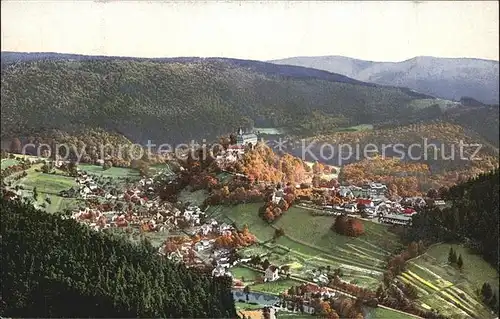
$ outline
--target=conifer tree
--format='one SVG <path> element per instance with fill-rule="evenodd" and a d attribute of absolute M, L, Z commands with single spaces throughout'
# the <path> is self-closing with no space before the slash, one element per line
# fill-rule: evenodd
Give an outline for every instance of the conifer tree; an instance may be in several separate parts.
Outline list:
<path fill-rule="evenodd" d="M 460 254 L 457 261 L 457 265 L 459 269 L 462 269 L 463 265 L 463 262 L 462 257 Z"/>
<path fill-rule="evenodd" d="M 483 300 L 486 302 L 488 302 L 491 298 L 493 294 L 492 288 L 488 282 L 485 282 L 482 287 L 481 290 L 481 295 L 483 296 Z"/>
<path fill-rule="evenodd" d="M 453 248 L 454 247 L 450 247 L 448 258 L 448 262 L 451 264 L 455 264 L 457 261 L 457 257 L 455 252 Z"/>

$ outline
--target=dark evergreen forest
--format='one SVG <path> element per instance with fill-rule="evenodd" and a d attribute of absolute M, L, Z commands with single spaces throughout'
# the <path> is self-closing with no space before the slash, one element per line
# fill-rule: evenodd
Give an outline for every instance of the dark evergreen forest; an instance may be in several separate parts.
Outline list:
<path fill-rule="evenodd" d="M 444 198 L 452 204 L 448 208 L 441 209 L 434 207 L 421 211 L 413 220 L 413 225 L 408 234 L 408 240 L 420 240 L 435 241 L 444 240 L 465 242 L 481 254 L 489 262 L 499 270 L 498 253 L 499 227 L 499 170 L 497 169 L 491 172 L 481 175 L 464 183 L 451 187 Z"/>
<path fill-rule="evenodd" d="M 135 244 L 118 235 L 94 232 L 87 227 L 72 220 L 64 220 L 57 216 L 40 211 L 24 203 L 0 199 L 1 223 L 1 283 L 2 289 L 0 314 L 4 317 L 84 317 L 101 318 L 105 317 L 178 318 L 237 318 L 232 296 L 230 278 L 213 278 L 208 274 L 198 270 L 188 269 L 182 265 L 175 264 L 156 254 L 156 250 L 146 241 Z"/>

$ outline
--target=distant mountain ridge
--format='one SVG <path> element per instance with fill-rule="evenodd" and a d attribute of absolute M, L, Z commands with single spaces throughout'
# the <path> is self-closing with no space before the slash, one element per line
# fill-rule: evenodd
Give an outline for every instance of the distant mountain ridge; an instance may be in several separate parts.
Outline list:
<path fill-rule="evenodd" d="M 365 83 L 345 76 L 315 69 L 293 66 L 283 66 L 265 62 L 222 58 L 181 58 L 149 59 L 118 57 L 99 57 L 45 53 L 7 53 L 2 54 L 1 120 L 2 138 L 26 136 L 37 132 L 55 129 L 66 131 L 78 128 L 98 128 L 122 134 L 136 142 L 158 141 L 183 142 L 203 138 L 212 139 L 235 130 L 238 126 L 280 127 L 290 129 L 299 134 L 315 134 L 326 129 L 368 123 L 390 125 L 433 119 L 442 114 L 441 107 L 459 107 L 457 105 L 412 92 L 410 89 Z"/>
<path fill-rule="evenodd" d="M 2 51 L 1 56 L 2 70 L 8 66 L 20 62 L 45 61 L 62 61 L 66 60 L 73 61 L 127 61 L 146 62 L 169 63 L 220 62 L 230 64 L 268 75 L 286 77 L 298 79 L 317 79 L 326 81 L 353 84 L 372 87 L 379 86 L 385 86 L 392 87 L 389 85 L 379 85 L 372 83 L 360 81 L 341 74 L 338 74 L 323 70 L 301 66 L 287 65 L 281 65 L 262 61 L 217 57 L 187 57 L 153 58 L 128 57 L 118 56 L 99 56 L 72 54 L 49 52 L 18 52 Z M 415 92 L 406 88 L 398 87 L 407 94 L 420 99 L 432 98 L 432 96 Z"/>
<path fill-rule="evenodd" d="M 328 56 L 308 57 L 304 56 L 268 61 L 274 63 L 282 65 L 294 65 L 318 69 L 341 74 L 360 81 L 384 85 L 407 87 L 421 93 L 445 99 L 458 101 L 463 97 L 470 97 L 487 104 L 499 104 L 499 61 L 469 58 L 441 58 L 425 56 L 421 56 L 400 62 L 380 62 L 368 61 L 341 56 Z"/>

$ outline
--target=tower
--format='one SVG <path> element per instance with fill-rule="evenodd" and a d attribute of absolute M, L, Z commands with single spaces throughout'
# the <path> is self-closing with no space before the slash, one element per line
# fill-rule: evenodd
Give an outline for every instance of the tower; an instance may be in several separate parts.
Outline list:
<path fill-rule="evenodd" d="M 243 129 L 240 127 L 238 130 L 238 135 L 243 135 Z"/>

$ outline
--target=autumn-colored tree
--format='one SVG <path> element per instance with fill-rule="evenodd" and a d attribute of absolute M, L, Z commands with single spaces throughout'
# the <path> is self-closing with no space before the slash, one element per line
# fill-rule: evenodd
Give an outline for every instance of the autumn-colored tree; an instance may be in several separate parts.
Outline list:
<path fill-rule="evenodd" d="M 393 198 L 399 195 L 398 191 L 398 187 L 395 183 L 391 183 L 393 184 L 389 185 L 388 192 L 389 197 Z"/>
<path fill-rule="evenodd" d="M 105 161 L 103 165 L 103 170 L 106 170 L 111 168 L 112 166 L 112 162 L 110 161 Z"/>
<path fill-rule="evenodd" d="M 164 252 L 168 254 L 169 254 L 177 250 L 179 247 L 176 243 L 170 240 L 168 240 L 165 244 L 164 248 Z"/>
<path fill-rule="evenodd" d="M 263 269 L 265 269 L 269 268 L 270 264 L 271 265 L 268 259 L 264 259 L 266 260 L 262 261 L 261 265 Z"/>
<path fill-rule="evenodd" d="M 266 209 L 264 216 L 264 219 L 269 222 L 275 221 L 274 220 L 275 218 L 273 213 L 270 209 Z"/>
<path fill-rule="evenodd" d="M 217 237 L 214 243 L 214 246 L 220 248 L 241 248 L 246 247 L 255 243 L 257 238 L 249 232 L 248 227 L 244 227 L 242 231 L 238 232 L 234 231 L 230 234 L 228 234 Z"/>
<path fill-rule="evenodd" d="M 321 182 L 321 178 L 318 176 L 314 176 L 312 179 L 312 186 L 315 187 L 320 187 Z"/>
<path fill-rule="evenodd" d="M 346 216 L 342 215 L 337 217 L 333 225 L 332 224 L 332 229 L 336 232 L 342 235 L 354 237 L 358 237 L 364 233 L 364 226 L 361 220 Z"/>
<path fill-rule="evenodd" d="M 273 238 L 276 239 L 280 238 L 281 236 L 285 235 L 285 232 L 283 228 L 279 228 L 275 229 L 275 230 Z"/>
<path fill-rule="evenodd" d="M 331 318 L 332 314 L 333 316 L 334 311 L 331 307 L 329 302 L 327 301 L 321 301 L 318 306 L 318 310 L 317 311 L 320 317 L 325 318 Z"/>
<path fill-rule="evenodd" d="M 351 311 L 352 306 L 353 308 L 353 303 L 351 299 L 349 298 L 343 298 L 340 302 L 339 309 L 337 309 L 338 311 L 339 316 L 343 318 L 348 318 Z"/>
<path fill-rule="evenodd" d="M 221 190 L 221 195 L 223 198 L 227 198 L 229 196 L 230 192 L 228 186 L 224 186 Z"/>
<path fill-rule="evenodd" d="M 204 178 L 204 183 L 209 190 L 211 190 L 213 188 L 218 184 L 218 180 L 214 177 L 210 175 L 206 175 Z"/>
<path fill-rule="evenodd" d="M 411 242 L 408 246 L 408 250 L 409 256 L 410 258 L 414 258 L 418 256 L 419 254 L 419 247 L 417 243 L 415 242 Z"/>
<path fill-rule="evenodd" d="M 288 206 L 291 206 L 293 202 L 294 202 L 296 197 L 294 193 L 290 192 L 288 192 L 284 195 L 283 199 L 287 202 Z"/>
<path fill-rule="evenodd" d="M 444 186 L 443 186 L 439 188 L 438 193 L 438 197 L 442 199 L 445 198 L 449 190 L 448 187 Z"/>
<path fill-rule="evenodd" d="M 428 198 L 435 199 L 439 197 L 439 194 L 437 190 L 433 188 L 432 188 L 428 190 L 427 195 Z"/>
<path fill-rule="evenodd" d="M 338 233 L 340 234 L 344 234 L 347 232 L 347 228 L 348 224 L 347 225 L 348 217 L 346 216 L 343 215 L 336 217 L 335 221 L 333 225 L 333 229 Z"/>
<path fill-rule="evenodd" d="M 394 256 L 389 260 L 388 265 L 389 269 L 391 270 L 392 274 L 398 275 L 402 273 L 404 271 L 405 267 L 405 260 L 401 254 L 399 254 Z"/>
<path fill-rule="evenodd" d="M 15 153 L 17 154 L 21 153 L 22 149 L 21 140 L 20 142 L 19 138 L 13 138 L 11 141 L 10 145 L 10 149 L 9 147 L 11 153 Z"/>
<path fill-rule="evenodd" d="M 364 232 L 364 226 L 361 220 L 354 218 L 349 218 L 348 221 L 348 226 L 347 235 L 351 236 L 352 237 L 357 237 L 363 234 Z"/>
<path fill-rule="evenodd" d="M 322 174 L 324 171 L 324 166 L 323 164 L 316 161 L 313 165 L 312 168 L 314 174 Z"/>

